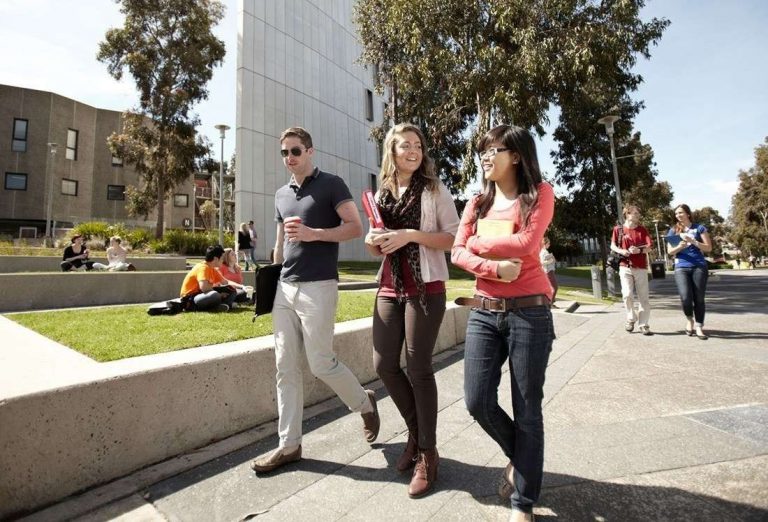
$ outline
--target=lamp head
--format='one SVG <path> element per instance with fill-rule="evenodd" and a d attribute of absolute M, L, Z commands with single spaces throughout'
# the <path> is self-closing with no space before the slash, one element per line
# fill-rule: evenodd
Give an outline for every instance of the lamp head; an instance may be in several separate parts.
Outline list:
<path fill-rule="evenodd" d="M 603 124 L 606 129 L 606 133 L 611 136 L 614 132 L 613 124 L 621 118 L 615 115 L 606 115 L 598 120 L 597 123 Z"/>
<path fill-rule="evenodd" d="M 49 151 L 51 154 L 55 154 L 57 151 L 57 147 L 58 147 L 57 143 L 54 143 L 52 142 L 47 144 L 49 147 Z"/>
<path fill-rule="evenodd" d="M 223 139 L 225 136 L 225 132 L 231 128 L 227 125 L 223 124 L 218 124 L 214 127 L 220 131 L 220 137 Z"/>

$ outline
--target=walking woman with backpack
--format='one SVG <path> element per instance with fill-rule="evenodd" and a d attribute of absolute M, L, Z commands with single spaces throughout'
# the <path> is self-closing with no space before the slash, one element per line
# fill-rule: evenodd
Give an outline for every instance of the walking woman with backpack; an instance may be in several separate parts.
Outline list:
<path fill-rule="evenodd" d="M 540 263 L 539 253 L 543 237 L 552 219 L 554 208 L 554 193 L 552 187 L 541 179 L 534 139 L 526 129 L 501 124 L 487 132 L 479 142 L 478 148 L 483 175 L 483 193 L 473 198 L 466 206 L 452 252 L 451 262 L 476 276 L 476 290 L 474 298 L 457 298 L 457 304 L 472 306 L 468 321 L 465 343 L 464 393 L 468 412 L 500 447 L 510 461 L 503 472 L 499 495 L 512 506 L 512 521 L 533 521 L 533 507 L 540 494 L 543 473 L 544 437 L 542 406 L 544 378 L 554 337 L 553 321 L 550 306 L 553 289 Z M 504 364 L 509 364 L 514 421 L 498 404 L 498 390 Z"/>

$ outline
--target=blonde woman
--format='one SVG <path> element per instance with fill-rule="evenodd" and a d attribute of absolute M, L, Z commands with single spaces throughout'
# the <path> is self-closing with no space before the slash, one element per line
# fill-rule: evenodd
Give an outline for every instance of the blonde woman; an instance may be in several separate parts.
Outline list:
<path fill-rule="evenodd" d="M 238 232 L 238 239 L 237 239 L 239 255 L 243 256 L 245 263 L 245 270 L 249 271 L 249 262 L 251 259 L 251 252 L 252 248 L 250 230 L 247 223 L 243 222 L 240 226 L 240 230 Z"/>
<path fill-rule="evenodd" d="M 108 263 L 107 269 L 111 271 L 134 271 L 135 267 L 132 264 L 127 262 L 127 251 L 121 246 L 122 240 L 119 236 L 114 236 L 110 238 L 110 245 L 107 249 L 106 252 Z"/>
<path fill-rule="evenodd" d="M 412 498 L 423 496 L 431 490 L 437 477 L 438 453 L 436 448 L 437 390 L 432 363 L 432 354 L 446 306 L 445 281 L 449 278 L 445 252 L 451 248 L 460 221 L 451 195 L 435 174 L 435 166 L 426 149 L 425 137 L 419 128 L 410 124 L 398 124 L 390 130 L 385 139 L 379 190 L 376 196 L 385 229 L 371 229 L 365 241 L 368 252 L 384 259 L 378 275 L 379 287 L 374 309 L 373 338 L 375 368 L 407 425 L 409 433 L 406 449 L 396 463 L 397 471 L 404 472 L 414 469 L 408 492 Z M 407 375 L 400 366 L 400 357 L 405 340 Z"/>
<path fill-rule="evenodd" d="M 244 302 L 248 301 L 247 292 L 248 287 L 243 284 L 243 275 L 234 250 L 230 248 L 225 248 L 222 260 L 221 265 L 218 269 L 222 276 L 228 280 L 230 286 L 236 289 L 236 294 L 235 302 Z"/>

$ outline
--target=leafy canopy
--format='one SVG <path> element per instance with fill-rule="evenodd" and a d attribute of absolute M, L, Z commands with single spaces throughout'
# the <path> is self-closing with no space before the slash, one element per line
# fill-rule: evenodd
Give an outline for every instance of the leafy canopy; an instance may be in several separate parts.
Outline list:
<path fill-rule="evenodd" d="M 559 103 L 569 94 L 597 81 L 607 86 L 622 75 L 640 81 L 628 72 L 635 63 L 638 55 L 649 57 L 648 47 L 659 39 L 667 21 L 654 19 L 645 24 L 638 17 L 644 0 L 594 1 L 590 0 L 423 0 L 417 4 L 406 0 L 361 0 L 356 4 L 355 19 L 363 45 L 362 62 L 376 66 L 379 92 L 386 86 L 392 95 L 391 116 L 397 121 L 415 121 L 422 125 L 438 158 L 441 174 L 455 192 L 462 189 L 475 177 L 474 143 L 492 124 L 511 123 L 543 133 L 547 113 L 552 103 Z"/>

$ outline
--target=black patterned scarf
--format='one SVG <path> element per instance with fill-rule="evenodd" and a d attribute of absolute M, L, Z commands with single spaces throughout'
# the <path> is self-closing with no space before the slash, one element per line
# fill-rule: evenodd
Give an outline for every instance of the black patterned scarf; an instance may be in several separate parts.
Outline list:
<path fill-rule="evenodd" d="M 412 229 L 421 230 L 421 209 L 422 193 L 426 189 L 424 177 L 414 173 L 406 190 L 398 200 L 387 190 L 382 190 L 379 201 L 379 205 L 385 227 L 392 230 L 403 229 Z M 411 242 L 388 256 L 394 288 L 399 301 L 404 301 L 406 297 L 403 279 L 402 260 L 401 253 L 404 255 L 416 284 L 420 303 L 426 315 L 426 294 L 420 266 L 419 244 Z"/>

